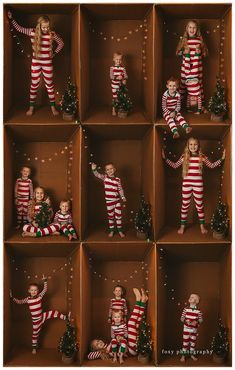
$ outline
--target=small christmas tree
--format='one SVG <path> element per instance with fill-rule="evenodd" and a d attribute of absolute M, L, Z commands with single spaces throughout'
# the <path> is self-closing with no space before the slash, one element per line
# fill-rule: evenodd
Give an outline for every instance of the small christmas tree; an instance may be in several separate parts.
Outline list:
<path fill-rule="evenodd" d="M 135 216 L 135 227 L 137 231 L 145 234 L 147 239 L 149 239 L 151 235 L 152 227 L 152 220 L 150 210 L 150 204 L 145 201 L 144 196 L 143 194 L 141 197 L 140 207 Z"/>
<path fill-rule="evenodd" d="M 139 326 L 139 331 L 137 339 L 137 353 L 143 355 L 150 355 L 152 351 L 152 342 L 150 333 L 150 329 L 149 325 L 146 320 L 146 316 L 144 315 L 141 321 L 140 328 Z"/>
<path fill-rule="evenodd" d="M 228 231 L 229 225 L 229 219 L 227 215 L 227 208 L 226 204 L 225 204 L 220 201 L 218 204 L 216 209 L 212 217 L 211 222 L 211 229 L 216 232 L 222 234 L 226 235 Z"/>
<path fill-rule="evenodd" d="M 77 103 L 78 101 L 76 91 L 76 86 L 71 82 L 71 78 L 69 76 L 66 89 L 64 93 L 60 102 L 61 109 L 63 112 L 68 114 L 71 115 L 75 114 L 77 110 Z"/>
<path fill-rule="evenodd" d="M 51 207 L 47 204 L 48 203 L 43 202 L 40 209 L 39 213 L 37 213 L 35 217 L 35 221 L 39 227 L 43 228 L 47 226 L 51 223 L 52 211 Z"/>
<path fill-rule="evenodd" d="M 228 333 L 227 334 L 228 330 L 222 325 L 221 319 L 220 319 L 218 324 L 218 328 L 216 333 L 212 340 L 211 348 L 212 350 L 217 356 L 225 358 L 229 350 Z"/>
<path fill-rule="evenodd" d="M 117 92 L 117 100 L 114 100 L 113 104 L 116 110 L 117 111 L 121 111 L 129 113 L 131 110 L 133 106 L 132 102 L 128 94 L 128 90 L 126 86 L 127 85 L 121 84 Z"/>
<path fill-rule="evenodd" d="M 225 89 L 221 83 L 219 78 L 217 76 L 216 90 L 211 98 L 210 98 L 208 107 L 209 111 L 215 115 L 220 116 L 224 115 L 227 111 L 227 106 L 225 98 Z"/>
<path fill-rule="evenodd" d="M 76 337 L 75 329 L 68 321 L 66 325 L 67 326 L 66 330 L 63 335 L 60 339 L 59 345 L 58 347 L 58 351 L 62 353 L 67 357 L 73 357 L 74 355 L 78 350 L 78 345 Z"/>

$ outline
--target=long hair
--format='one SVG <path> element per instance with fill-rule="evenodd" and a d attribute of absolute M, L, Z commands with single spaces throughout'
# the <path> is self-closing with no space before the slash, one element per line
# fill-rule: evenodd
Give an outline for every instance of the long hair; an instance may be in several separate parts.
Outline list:
<path fill-rule="evenodd" d="M 189 162 L 191 155 L 191 153 L 189 149 L 189 144 L 190 140 L 194 140 L 197 141 L 198 145 L 199 166 L 199 168 L 200 173 L 202 173 L 203 157 L 200 146 L 200 143 L 198 139 L 193 137 L 190 137 L 187 141 L 183 154 L 182 174 L 182 176 L 184 179 L 187 175 L 188 174 Z"/>
<path fill-rule="evenodd" d="M 201 48 L 203 56 L 206 56 L 208 53 L 208 49 L 205 43 L 201 34 L 201 33 L 198 21 L 196 20 L 190 20 L 187 24 L 183 36 L 180 40 L 177 46 L 176 51 L 176 55 L 178 55 L 180 51 L 186 47 L 189 36 L 188 35 L 188 26 L 191 22 L 195 24 L 197 28 L 196 34 L 195 37 L 199 37 L 201 41 Z"/>
<path fill-rule="evenodd" d="M 34 39 L 33 48 L 35 55 L 36 58 L 38 58 L 40 53 L 41 47 L 41 40 L 42 36 L 41 25 L 43 22 L 48 23 L 50 22 L 50 20 L 48 16 L 40 16 L 37 21 L 37 24 L 35 30 L 35 34 Z M 52 33 L 49 28 L 49 32 L 50 38 L 49 37 L 50 42 L 50 47 L 52 52 Z"/>
<path fill-rule="evenodd" d="M 45 191 L 45 189 L 43 187 L 39 186 L 35 188 L 34 191 L 33 195 L 33 199 L 31 203 L 28 208 L 28 215 L 31 221 L 32 220 L 33 220 L 35 215 L 35 211 L 36 197 L 36 192 L 38 189 L 42 189 L 44 193 L 43 201 L 45 201 L 47 198 Z"/>

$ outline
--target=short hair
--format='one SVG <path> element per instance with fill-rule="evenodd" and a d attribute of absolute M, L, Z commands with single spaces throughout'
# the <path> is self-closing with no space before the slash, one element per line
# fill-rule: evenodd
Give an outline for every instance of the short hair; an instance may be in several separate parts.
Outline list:
<path fill-rule="evenodd" d="M 176 78 L 172 76 L 167 80 L 167 84 L 170 82 L 175 82 L 177 85 L 178 87 L 179 83 L 179 80 Z"/>
<path fill-rule="evenodd" d="M 113 59 L 115 56 L 119 56 L 123 57 L 123 54 L 119 51 L 115 51 L 113 54 Z"/>
<path fill-rule="evenodd" d="M 112 318 L 113 316 L 113 315 L 118 313 L 118 315 L 119 313 L 122 318 L 123 316 L 123 311 L 121 310 L 116 309 L 112 310 Z"/>
<path fill-rule="evenodd" d="M 21 165 L 20 171 L 22 171 L 24 167 L 25 168 L 26 168 L 30 170 L 31 173 L 31 168 L 29 166 L 25 165 L 23 165 L 22 167 Z"/>
<path fill-rule="evenodd" d="M 104 166 L 105 169 L 108 165 L 113 165 L 111 166 L 115 167 L 113 162 L 107 162 Z"/>
<path fill-rule="evenodd" d="M 31 283 L 28 285 L 28 289 L 32 286 L 38 287 L 36 288 L 39 289 L 39 284 L 37 283 Z"/>
<path fill-rule="evenodd" d="M 100 339 L 96 338 L 94 338 L 90 343 L 90 351 L 97 351 L 96 347 L 95 349 L 93 343 L 93 342 Z"/>
<path fill-rule="evenodd" d="M 64 199 L 60 201 L 60 205 L 63 203 L 68 203 L 69 207 L 71 206 L 71 201 L 66 199 Z"/>
<path fill-rule="evenodd" d="M 114 290 L 117 288 L 121 288 L 122 290 L 122 295 L 126 294 L 124 293 L 126 292 L 124 287 L 120 285 L 116 285 L 114 288 Z"/>

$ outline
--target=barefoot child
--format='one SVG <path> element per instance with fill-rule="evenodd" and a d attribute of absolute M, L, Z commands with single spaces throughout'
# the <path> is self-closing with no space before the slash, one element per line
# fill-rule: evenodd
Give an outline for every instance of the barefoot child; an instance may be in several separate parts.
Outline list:
<path fill-rule="evenodd" d="M 32 181 L 29 177 L 31 173 L 31 169 L 27 166 L 23 166 L 20 171 L 21 175 L 21 177 L 16 180 L 14 192 L 15 194 L 15 202 L 17 214 L 17 224 L 16 229 L 20 229 L 21 225 L 27 223 L 27 217 L 29 204 L 33 197 L 33 188 Z"/>
<path fill-rule="evenodd" d="M 117 115 L 114 105 L 114 103 L 117 99 L 117 92 L 121 84 L 126 85 L 126 81 L 128 77 L 126 71 L 125 67 L 122 64 L 123 55 L 119 52 L 115 52 L 113 55 L 113 60 L 114 64 L 115 65 L 110 67 L 110 75 L 112 92 L 113 104 L 112 111 L 112 115 L 115 116 Z"/>
<path fill-rule="evenodd" d="M 122 312 L 123 318 L 126 323 L 127 314 L 128 312 L 127 307 L 126 300 L 127 299 L 123 298 L 124 290 L 122 286 L 118 285 L 116 286 L 115 286 L 113 291 L 114 297 L 115 298 L 111 298 L 110 302 L 109 313 L 108 323 L 111 323 L 112 321 L 112 312 L 117 310 Z"/>
<path fill-rule="evenodd" d="M 70 201 L 68 200 L 62 200 L 60 203 L 60 210 L 56 212 L 53 223 L 59 225 L 60 229 L 61 232 L 66 236 L 67 236 L 70 241 L 73 239 L 77 239 L 77 236 L 74 228 L 72 222 L 72 215 L 70 211 Z"/>

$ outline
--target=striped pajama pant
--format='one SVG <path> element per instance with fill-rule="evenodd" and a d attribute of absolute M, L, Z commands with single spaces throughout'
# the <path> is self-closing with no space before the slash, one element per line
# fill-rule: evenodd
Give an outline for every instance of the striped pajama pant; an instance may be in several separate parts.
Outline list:
<path fill-rule="evenodd" d="M 42 326 L 46 320 L 54 318 L 58 318 L 62 320 L 66 320 L 67 316 L 61 313 L 57 310 L 49 310 L 51 311 L 43 312 L 41 317 L 36 320 L 33 319 L 32 322 L 33 327 L 32 338 L 32 347 L 37 348 L 38 344 L 38 340 L 42 327 Z"/>
<path fill-rule="evenodd" d="M 182 190 L 182 196 L 181 217 L 181 224 L 185 224 L 187 220 L 188 211 L 190 204 L 192 196 L 193 196 L 197 211 L 199 219 L 200 224 L 202 224 L 205 222 L 204 218 L 204 214 L 203 193 L 203 184 L 202 180 L 197 182 L 193 182 L 189 180 L 184 179 L 183 181 Z"/>
<path fill-rule="evenodd" d="M 116 220 L 116 225 L 118 230 L 121 231 L 122 229 L 122 213 L 121 204 L 119 200 L 111 201 L 107 201 L 106 199 L 106 204 L 108 219 L 109 230 L 112 231 L 114 230 L 115 222 Z"/>
<path fill-rule="evenodd" d="M 138 329 L 141 321 L 144 314 L 145 308 L 145 303 L 141 302 L 136 302 L 131 315 L 128 321 L 127 327 L 128 333 L 128 350 L 129 354 L 134 356 L 137 355 L 136 349 Z"/>
<path fill-rule="evenodd" d="M 181 96 L 181 101 L 185 99 L 187 91 L 186 85 L 186 81 L 188 77 L 186 72 L 185 69 L 185 65 L 184 60 L 183 60 L 181 68 L 181 75 L 179 92 Z M 196 75 L 194 77 L 198 78 L 199 82 L 200 88 L 201 93 L 202 101 L 204 100 L 203 81 L 203 73 L 202 66 L 200 66 L 198 71 Z"/>
<path fill-rule="evenodd" d="M 197 328 L 184 325 L 183 330 L 183 346 L 182 350 L 183 354 L 195 354 L 195 348 L 197 333 Z"/>
<path fill-rule="evenodd" d="M 126 338 L 122 338 L 120 342 L 118 342 L 116 338 L 112 338 L 111 342 L 112 352 L 117 353 L 118 347 L 119 346 L 120 346 L 119 348 L 119 352 L 124 353 L 126 350 L 127 344 L 127 340 Z"/>
<path fill-rule="evenodd" d="M 36 233 L 37 238 L 38 237 L 45 236 L 52 234 L 57 231 L 57 233 L 60 229 L 60 228 L 59 224 L 51 224 L 46 227 L 43 228 L 37 227 L 31 224 L 27 224 L 23 226 L 23 231 L 27 232 Z"/>
<path fill-rule="evenodd" d="M 176 124 L 178 124 L 184 128 L 185 129 L 189 126 L 183 117 L 180 113 L 176 113 L 176 114 L 175 118 L 170 117 L 170 115 L 168 114 L 164 114 L 164 118 L 169 126 L 169 127 L 173 134 L 174 133 L 178 131 L 177 128 Z"/>
<path fill-rule="evenodd" d="M 17 198 L 16 213 L 17 211 L 17 224 L 20 225 L 23 223 L 27 223 L 28 208 L 29 204 L 29 199 L 27 198 Z"/>
<path fill-rule="evenodd" d="M 61 232 L 67 236 L 70 234 L 74 235 L 76 233 L 74 228 L 72 224 L 67 224 L 63 225 L 59 225 L 60 229 Z"/>
<path fill-rule="evenodd" d="M 38 88 L 40 83 L 41 75 L 42 74 L 47 91 L 49 99 L 51 105 L 55 105 L 55 97 L 53 79 L 53 67 L 52 60 L 38 60 L 33 58 L 32 60 L 31 71 L 31 76 L 30 97 L 30 104 L 31 106 L 35 105 L 35 104 L 37 93 Z"/>

